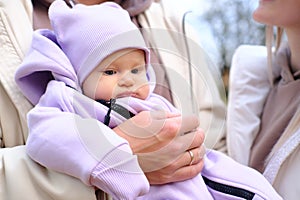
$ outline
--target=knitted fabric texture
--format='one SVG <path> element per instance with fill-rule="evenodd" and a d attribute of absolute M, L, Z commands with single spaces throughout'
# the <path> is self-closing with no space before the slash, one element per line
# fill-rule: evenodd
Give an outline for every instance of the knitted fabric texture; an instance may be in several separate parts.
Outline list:
<path fill-rule="evenodd" d="M 135 48 L 145 50 L 146 62 L 148 64 L 150 59 L 149 51 L 146 47 L 143 37 L 138 28 L 133 24 L 127 11 L 121 8 L 118 4 L 111 2 L 106 2 L 101 4 L 89 6 L 78 4 L 71 8 L 62 0 L 57 0 L 52 3 L 49 9 L 49 18 L 58 43 L 72 64 L 78 77 L 79 83 L 81 86 L 85 79 L 102 60 L 112 53 L 125 48 Z"/>

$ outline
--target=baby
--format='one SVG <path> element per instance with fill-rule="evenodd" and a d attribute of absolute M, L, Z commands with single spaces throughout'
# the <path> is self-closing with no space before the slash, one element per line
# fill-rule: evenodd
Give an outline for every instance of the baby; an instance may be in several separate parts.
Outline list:
<path fill-rule="evenodd" d="M 63 0 L 57 0 L 49 7 L 49 16 L 53 30 L 39 30 L 34 33 L 31 49 L 16 73 L 16 81 L 23 93 L 35 106 L 28 114 L 29 136 L 27 142 L 27 152 L 31 158 L 46 167 L 76 177 L 86 184 L 100 189 L 111 195 L 115 199 L 206 199 L 233 199 L 254 197 L 264 200 L 266 196 L 273 200 L 280 199 L 276 193 L 261 174 L 247 167 L 240 165 L 224 155 L 212 150 L 206 154 L 204 167 L 202 173 L 193 178 L 184 181 L 160 185 L 150 185 L 138 164 L 137 157 L 133 156 L 126 140 L 107 130 L 115 127 L 134 115 L 142 111 L 160 110 L 180 114 L 167 100 L 153 92 L 155 85 L 155 77 L 150 61 L 150 53 L 140 32 L 131 21 L 129 14 L 118 5 L 112 2 L 108 2 L 92 6 L 78 4 L 70 9 Z M 193 154 L 191 154 L 191 164 L 193 164 Z M 145 133 L 141 133 L 141 137 L 146 137 Z M 86 137 L 92 133 L 94 137 Z M 165 167 L 163 163 L 157 167 Z"/>

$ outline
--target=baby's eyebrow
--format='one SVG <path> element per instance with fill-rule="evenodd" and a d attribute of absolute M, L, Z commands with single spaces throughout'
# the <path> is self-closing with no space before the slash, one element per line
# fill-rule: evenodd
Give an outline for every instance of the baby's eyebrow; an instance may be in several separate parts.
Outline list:
<path fill-rule="evenodd" d="M 119 68 L 114 66 L 109 65 L 111 66 L 107 66 L 102 69 L 103 71 L 112 70 L 116 70 Z"/>

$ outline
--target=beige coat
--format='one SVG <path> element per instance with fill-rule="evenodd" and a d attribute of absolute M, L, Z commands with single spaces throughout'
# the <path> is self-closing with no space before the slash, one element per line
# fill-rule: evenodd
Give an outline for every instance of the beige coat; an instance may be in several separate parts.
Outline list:
<path fill-rule="evenodd" d="M 77 199 L 96 200 L 95 192 L 94 188 L 86 186 L 77 179 L 52 171 L 48 170 L 29 159 L 25 152 L 25 143 L 27 136 L 26 113 L 32 107 L 28 101 L 24 98 L 18 89 L 14 81 L 14 73 L 16 68 L 21 62 L 31 41 L 32 27 L 31 17 L 32 9 L 31 1 L 21 0 L 11 0 L 9 1 L 1 1 L 0 14 L 0 32 L 1 34 L 0 57 L 0 143 L 1 147 L 0 152 L 0 173 L 0 199 L 7 200 L 28 199 L 41 199 L 45 200 L 50 199 L 62 200 L 71 199 Z"/>
<path fill-rule="evenodd" d="M 0 0 L 0 53 L 0 146 L 1 144 L 0 155 L 1 160 L 0 165 L 1 174 L 0 177 L 0 199 L 16 200 L 23 199 L 41 199 L 45 200 L 50 199 L 62 200 L 73 199 L 83 199 L 88 200 L 96 199 L 94 188 L 85 185 L 76 179 L 44 168 L 28 158 L 25 152 L 25 144 L 28 133 L 26 122 L 26 113 L 33 107 L 23 96 L 18 89 L 14 81 L 14 73 L 17 67 L 21 62 L 30 44 L 32 31 L 32 6 L 30 0 L 16 0 L 4 1 Z M 189 58 L 197 58 L 200 63 L 198 63 L 192 59 L 192 64 L 200 67 L 192 67 L 179 56 L 175 57 L 159 49 L 161 59 L 165 61 L 172 91 L 174 90 L 173 98 L 177 107 L 181 108 L 187 113 L 199 113 L 201 121 L 201 125 L 208 133 L 206 137 L 206 145 L 220 149 L 224 146 L 224 140 L 217 142 L 223 135 L 224 131 L 223 127 L 225 115 L 225 106 L 219 95 L 215 82 L 208 69 L 207 58 L 202 49 L 194 42 L 189 41 L 190 51 Z M 151 7 L 143 14 L 139 15 L 139 21 L 145 28 L 150 26 L 159 28 L 176 30 L 180 33 L 183 33 L 182 21 L 183 13 L 178 13 L 177 9 L 172 9 L 172 1 L 165 0 L 160 3 L 153 3 Z M 164 32 L 165 40 L 173 44 L 172 49 L 175 50 L 179 48 L 183 49 L 187 45 L 183 39 L 181 43 L 174 43 L 173 38 L 176 34 Z M 177 84 L 181 78 L 188 85 L 192 85 L 193 90 L 186 90 L 182 91 L 182 84 Z M 161 38 L 152 37 L 153 44 L 161 42 Z M 178 56 L 186 53 L 186 49 L 182 52 L 178 52 Z M 191 99 L 195 99 L 190 103 L 180 104 L 180 102 L 190 102 Z M 190 29 L 187 25 L 184 29 Z M 202 77 L 206 77 L 207 83 Z"/>
<path fill-rule="evenodd" d="M 268 94 L 270 87 L 268 79 L 267 54 L 266 46 L 251 46 L 243 45 L 237 49 L 234 55 L 230 75 L 230 90 L 228 102 L 227 140 L 228 148 L 228 154 L 236 160 L 246 165 L 248 165 L 251 146 L 258 132 L 260 124 L 260 119 L 266 98 Z M 295 200 L 299 199 L 300 193 L 300 186 L 299 182 L 300 178 L 300 107 L 298 109 L 280 138 L 274 146 L 266 161 L 266 167 L 263 174 L 285 200 Z"/>
<path fill-rule="evenodd" d="M 184 16 L 189 14 L 184 10 L 180 10 L 172 0 L 165 0 L 158 3 L 153 3 L 151 7 L 145 12 L 139 15 L 138 21 L 144 29 L 149 35 L 148 39 L 155 50 L 160 57 L 165 67 L 172 93 L 174 103 L 176 107 L 183 111 L 183 115 L 193 113 L 199 116 L 200 122 L 200 126 L 205 130 L 206 134 L 205 144 L 207 148 L 212 148 L 221 151 L 226 152 L 225 137 L 225 126 L 226 108 L 221 96 L 225 96 L 222 79 L 218 75 L 217 69 L 205 52 L 199 44 L 199 37 L 201 37 L 201 33 L 195 32 L 191 24 L 185 23 Z M 182 37 L 184 33 L 188 37 Z"/>

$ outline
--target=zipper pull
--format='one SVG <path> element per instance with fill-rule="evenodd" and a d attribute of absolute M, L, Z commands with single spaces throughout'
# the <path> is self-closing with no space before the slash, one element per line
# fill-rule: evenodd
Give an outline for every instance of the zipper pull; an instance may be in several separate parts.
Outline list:
<path fill-rule="evenodd" d="M 110 99 L 108 107 L 109 107 L 109 108 L 106 115 L 105 114 L 104 120 L 104 124 L 108 126 L 109 126 L 110 119 L 110 115 L 112 108 L 116 101 L 116 99 L 112 99 L 114 98 Z"/>

